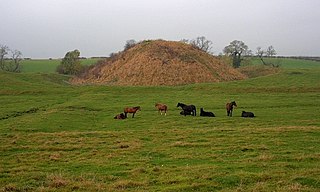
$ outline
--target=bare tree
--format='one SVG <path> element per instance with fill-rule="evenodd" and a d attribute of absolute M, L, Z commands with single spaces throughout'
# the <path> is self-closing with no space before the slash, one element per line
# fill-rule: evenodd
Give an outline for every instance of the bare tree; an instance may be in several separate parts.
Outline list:
<path fill-rule="evenodd" d="M 267 50 L 263 50 L 261 47 L 257 47 L 256 56 L 258 56 L 263 64 L 264 65 L 268 65 L 274 67 L 278 67 L 281 65 L 277 64 L 273 63 L 274 62 L 269 62 L 267 63 L 264 59 L 264 57 L 271 57 L 276 55 L 276 52 L 272 45 L 268 47 Z"/>
<path fill-rule="evenodd" d="M 7 71 L 14 72 L 21 72 L 21 66 L 20 64 L 22 59 L 22 55 L 21 51 L 15 50 L 11 50 L 11 60 L 7 68 Z"/>
<path fill-rule="evenodd" d="M 266 51 L 266 56 L 271 57 L 276 55 L 277 54 L 273 46 L 272 45 L 268 47 Z"/>
<path fill-rule="evenodd" d="M 266 65 L 265 61 L 263 59 L 264 54 L 265 56 L 265 52 L 261 47 L 257 47 L 256 56 L 258 56 L 263 64 Z"/>
<path fill-rule="evenodd" d="M 8 46 L 4 45 L 0 45 L 0 68 L 1 70 L 5 70 L 5 63 L 6 55 L 8 54 L 9 48 Z"/>
<path fill-rule="evenodd" d="M 195 39 L 190 41 L 190 44 L 199 49 L 208 53 L 210 53 L 210 52 L 212 48 L 212 43 L 213 45 L 212 41 L 208 40 L 203 36 L 199 37 L 198 37 Z"/>
<path fill-rule="evenodd" d="M 21 72 L 21 66 L 20 64 L 22 59 L 22 55 L 21 51 L 15 50 L 10 50 L 8 46 L 4 45 L 0 45 L 0 69 L 5 71 L 14 72 Z M 9 58 L 6 56 L 9 54 L 9 52 L 11 57 Z"/>
<path fill-rule="evenodd" d="M 133 39 L 129 39 L 131 40 L 127 40 L 125 46 L 124 45 L 124 50 L 127 50 L 135 46 L 136 45 L 136 41 Z"/>
<path fill-rule="evenodd" d="M 236 40 L 230 42 L 230 44 L 224 48 L 223 52 L 227 55 L 230 56 L 232 56 L 233 63 L 233 67 L 237 68 L 240 67 L 241 63 L 242 59 L 243 61 L 243 56 L 251 54 L 251 52 L 248 48 L 248 47 L 244 42 Z"/>

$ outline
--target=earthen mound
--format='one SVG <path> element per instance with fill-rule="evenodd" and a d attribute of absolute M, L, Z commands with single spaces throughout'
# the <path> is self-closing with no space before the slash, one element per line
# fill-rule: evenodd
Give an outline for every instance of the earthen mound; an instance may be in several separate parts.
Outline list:
<path fill-rule="evenodd" d="M 141 42 L 132 47 L 109 58 L 102 62 L 91 67 L 84 73 L 78 77 L 73 78 L 71 82 L 75 84 L 102 84 L 111 85 L 134 86 L 149 86 L 170 85 L 168 86 L 210 82 L 219 82 L 245 79 L 246 76 L 230 66 L 222 62 L 220 59 L 200 50 L 192 45 L 181 42 L 158 40 L 150 40 Z"/>

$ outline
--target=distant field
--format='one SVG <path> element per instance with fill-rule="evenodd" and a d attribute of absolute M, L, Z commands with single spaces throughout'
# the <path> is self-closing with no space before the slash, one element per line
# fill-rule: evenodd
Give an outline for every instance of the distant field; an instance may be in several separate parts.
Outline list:
<path fill-rule="evenodd" d="M 28 73 L 32 72 L 53 73 L 55 72 L 57 66 L 60 64 L 61 60 L 57 59 L 50 60 L 48 59 L 43 59 L 39 60 L 35 59 L 36 60 L 23 60 L 22 63 L 22 72 L 26 72 Z M 281 65 L 280 66 L 281 68 L 285 68 L 290 69 L 298 68 L 302 69 L 302 68 L 306 69 L 315 68 L 320 68 L 320 62 L 314 61 L 297 59 L 281 58 L 273 58 L 271 59 L 266 59 L 267 62 L 274 62 Z M 94 58 L 96 59 L 84 59 L 80 62 L 84 65 L 88 65 L 95 64 L 99 59 Z M 261 61 L 260 60 L 256 58 L 252 58 L 250 63 L 254 65 L 260 65 Z"/>
<path fill-rule="evenodd" d="M 285 191 L 320 191 L 320 107 L 318 103 L 320 95 L 320 68 L 306 69 L 286 69 L 278 74 L 238 81 L 223 83 L 212 83 L 170 87 L 127 87 L 105 86 L 72 86 L 65 82 L 69 77 L 51 73 L 24 73 L 16 74 L 0 72 L 0 191 Z M 114 120 L 114 116 L 122 111 L 124 107 L 140 105 L 142 109 L 135 117 L 124 120 Z M 176 108 L 177 102 L 197 105 L 198 117 L 180 116 L 180 109 Z M 154 102 L 165 102 L 170 108 L 167 116 L 160 116 L 154 108 Z M 225 103 L 234 100 L 239 104 L 232 118 L 226 116 Z M 207 111 L 213 111 L 217 117 L 211 118 L 199 117 L 200 106 Z M 257 117 L 252 119 L 244 119 L 240 117 L 242 110 L 254 112 Z"/>
<path fill-rule="evenodd" d="M 281 68 L 290 69 L 307 69 L 316 68 L 320 68 L 320 61 L 315 61 L 299 59 L 283 58 L 264 58 L 265 62 L 269 62 L 277 64 L 279 64 Z M 251 60 L 251 64 L 257 65 L 257 64 L 261 65 L 262 63 L 260 59 L 256 58 L 252 58 Z"/>
<path fill-rule="evenodd" d="M 33 72 L 52 73 L 56 71 L 56 67 L 60 64 L 61 60 L 59 59 L 51 59 L 53 60 L 45 59 L 34 59 L 30 60 L 23 60 L 22 63 L 22 72 L 28 72 L 26 73 Z M 84 65 L 90 65 L 95 63 L 100 59 L 82 59 L 81 62 Z"/>

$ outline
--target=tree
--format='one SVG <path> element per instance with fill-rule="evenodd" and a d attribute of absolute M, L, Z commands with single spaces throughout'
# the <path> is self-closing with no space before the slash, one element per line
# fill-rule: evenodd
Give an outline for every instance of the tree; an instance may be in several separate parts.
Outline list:
<path fill-rule="evenodd" d="M 190 41 L 190 44 L 195 47 L 205 52 L 210 53 L 210 52 L 212 48 L 212 43 L 213 45 L 212 41 L 208 40 L 203 36 L 199 37 L 198 37 L 195 39 Z"/>
<path fill-rule="evenodd" d="M 242 59 L 243 60 L 242 56 L 248 55 L 252 51 L 248 50 L 248 46 L 243 42 L 242 41 L 234 40 L 229 45 L 224 48 L 223 52 L 227 55 L 232 57 L 233 67 L 236 68 L 240 67 Z"/>
<path fill-rule="evenodd" d="M 266 51 L 266 55 L 269 57 L 275 56 L 277 54 L 275 50 L 272 45 L 268 47 Z"/>
<path fill-rule="evenodd" d="M 8 46 L 4 45 L 0 45 L 0 69 L 5 71 L 12 72 L 19 72 L 21 71 L 21 67 L 20 63 L 22 59 L 22 55 L 21 51 L 15 50 L 10 50 Z M 10 52 L 11 56 L 11 58 L 7 58 L 7 56 Z"/>
<path fill-rule="evenodd" d="M 8 46 L 4 45 L 0 45 L 0 68 L 1 70 L 5 70 L 5 63 L 6 55 L 8 54 L 9 48 Z"/>
<path fill-rule="evenodd" d="M 127 50 L 135 46 L 136 45 L 136 41 L 133 39 L 129 39 L 131 40 L 127 40 L 125 46 L 124 45 L 124 50 Z"/>
<path fill-rule="evenodd" d="M 264 65 L 269 65 L 273 67 L 277 67 L 281 66 L 279 64 L 271 63 L 272 62 L 267 63 L 264 59 L 264 57 L 271 57 L 276 55 L 276 52 L 272 45 L 268 47 L 267 50 L 263 50 L 261 47 L 257 47 L 256 56 L 258 56 L 263 64 Z"/>
<path fill-rule="evenodd" d="M 256 56 L 258 56 L 263 64 L 266 65 L 265 61 L 263 59 L 264 54 L 265 56 L 265 52 L 261 47 L 257 47 Z"/>
<path fill-rule="evenodd" d="M 21 72 L 21 67 L 20 63 L 22 59 L 22 53 L 20 51 L 16 50 L 12 50 L 10 51 L 11 53 L 11 61 L 10 61 L 8 66 L 7 67 L 7 71 L 14 72 Z"/>
<path fill-rule="evenodd" d="M 63 74 L 76 75 L 80 73 L 82 69 L 82 67 L 79 59 L 80 53 L 80 51 L 76 49 L 77 50 L 67 52 L 64 58 L 62 59 L 61 63 L 57 68 L 57 72 Z"/>

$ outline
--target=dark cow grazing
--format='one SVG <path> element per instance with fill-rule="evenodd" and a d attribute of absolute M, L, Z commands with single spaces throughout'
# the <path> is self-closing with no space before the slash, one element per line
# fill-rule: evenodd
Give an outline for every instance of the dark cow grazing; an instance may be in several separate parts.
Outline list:
<path fill-rule="evenodd" d="M 117 115 L 113 118 L 116 119 L 126 119 L 126 117 L 124 113 L 121 113 Z"/>
<path fill-rule="evenodd" d="M 196 116 L 196 107 L 193 105 L 186 105 L 182 103 L 178 103 L 177 106 L 177 107 L 181 107 L 182 109 L 185 113 L 186 114 L 188 114 L 189 112 L 193 115 L 191 116 Z"/>
<path fill-rule="evenodd" d="M 189 111 L 182 111 L 181 110 L 180 115 L 184 115 L 184 116 L 193 114 Z"/>
<path fill-rule="evenodd" d="M 212 117 L 216 117 L 215 116 L 213 112 L 207 112 L 202 109 L 204 108 L 200 108 L 200 116 Z"/>
<path fill-rule="evenodd" d="M 233 117 L 232 116 L 233 106 L 237 107 L 237 105 L 235 101 L 233 101 L 231 102 L 226 104 L 227 116 Z"/>
<path fill-rule="evenodd" d="M 248 117 L 253 118 L 254 117 L 254 113 L 250 112 L 248 112 L 242 111 L 242 113 L 241 117 Z"/>

